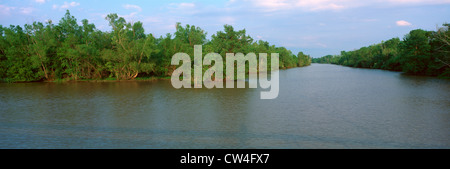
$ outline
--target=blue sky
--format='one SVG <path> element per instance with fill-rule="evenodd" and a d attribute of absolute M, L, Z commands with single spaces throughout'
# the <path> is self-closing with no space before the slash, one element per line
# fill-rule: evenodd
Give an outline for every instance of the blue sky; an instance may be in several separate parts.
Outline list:
<path fill-rule="evenodd" d="M 67 9 L 80 21 L 86 18 L 100 30 L 107 31 L 111 29 L 104 18 L 108 13 L 116 13 L 129 21 L 140 21 L 144 23 L 146 33 L 151 33 L 157 37 L 174 32 L 176 22 L 198 26 L 208 32 L 208 38 L 223 28 L 224 24 L 232 25 L 237 29 L 246 29 L 248 34 L 256 40 L 265 40 L 277 46 L 283 46 L 291 50 L 295 54 L 300 51 L 315 57 L 319 57 L 329 54 L 338 54 L 343 50 L 351 50 L 377 43 L 395 37 L 401 38 L 410 31 L 414 29 L 434 30 L 446 22 L 450 22 L 450 0 L 312 0 L 197 0 L 191 1 L 169 0 L 132 0 L 128 1 L 112 0 L 107 1 L 93 0 L 0 0 L 0 24 L 4 26 L 29 24 L 35 21 L 44 22 L 50 19 L 56 24 L 61 19 Z"/>

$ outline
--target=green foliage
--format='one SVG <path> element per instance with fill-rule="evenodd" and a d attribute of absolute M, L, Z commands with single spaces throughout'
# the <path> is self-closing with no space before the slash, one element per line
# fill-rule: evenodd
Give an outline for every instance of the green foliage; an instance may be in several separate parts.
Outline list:
<path fill-rule="evenodd" d="M 2 47 L 1 51 L 3 53 L 1 65 L 2 65 L 2 69 L 7 68 L 2 72 L 4 81 L 10 82 L 21 81 L 35 81 L 40 79 L 40 73 L 38 68 L 39 66 L 34 62 L 37 62 L 34 57 L 30 53 L 28 42 L 28 36 L 20 26 L 11 26 L 8 28 L 3 28 L 4 33 Z"/>
<path fill-rule="evenodd" d="M 312 60 L 310 56 L 309 55 L 305 55 L 303 52 L 299 52 L 297 55 L 298 61 L 298 65 L 299 67 L 308 66 L 311 64 Z"/>
<path fill-rule="evenodd" d="M 450 24 L 446 23 L 440 28 L 438 28 L 438 30 L 434 32 L 431 32 L 431 39 L 429 43 L 430 43 L 431 47 L 431 59 L 428 71 L 425 73 L 432 75 L 436 75 L 443 78 L 450 78 L 450 33 L 449 28 L 450 30 Z"/>
<path fill-rule="evenodd" d="M 0 25 L 0 80 L 4 79 L 6 76 L 6 65 L 3 63 L 6 63 L 7 58 L 6 56 L 5 49 L 7 48 L 6 43 L 7 43 L 3 34 L 4 30 L 3 26 Z"/>
<path fill-rule="evenodd" d="M 246 35 L 246 30 L 244 29 L 245 30 L 234 31 L 234 28 L 230 25 L 224 25 L 224 32 L 220 31 L 219 31 L 214 35 L 212 35 L 212 37 L 211 44 L 215 52 L 220 54 L 221 56 L 225 56 L 227 52 L 228 53 L 244 53 L 244 54 L 248 53 L 248 46 L 252 43 L 253 39 L 250 36 Z"/>
<path fill-rule="evenodd" d="M 366 47 L 363 47 L 357 50 L 351 51 L 342 51 L 340 55 L 333 56 L 329 55 L 319 58 L 312 59 L 312 63 L 329 63 L 343 65 L 352 67 L 367 68 L 381 69 L 397 71 L 402 71 L 408 74 L 438 76 L 444 78 L 450 78 L 450 60 L 449 56 L 450 50 L 450 38 L 449 24 L 443 24 L 443 26 L 436 31 L 426 31 L 419 29 L 410 31 L 410 33 L 405 36 L 402 41 L 398 38 L 394 38 L 384 42 Z"/>
<path fill-rule="evenodd" d="M 231 25 L 224 25 L 224 31 L 220 31 L 213 35 L 210 41 L 206 39 L 207 32 L 193 25 L 182 26 L 180 22 L 176 24 L 176 32 L 172 34 L 168 33 L 165 37 L 156 38 L 151 34 L 145 34 L 144 26 L 142 22 L 131 23 L 116 14 L 110 14 L 105 17 L 112 29 L 108 32 L 103 32 L 98 29 L 86 19 L 82 20 L 80 25 L 76 18 L 67 11 L 56 26 L 51 20 L 45 23 L 37 22 L 25 25 L 24 28 L 17 26 L 4 27 L 0 24 L 0 81 L 11 82 L 46 81 L 63 82 L 73 80 L 87 80 L 112 79 L 116 80 L 147 79 L 151 77 L 168 77 L 177 68 L 170 64 L 172 56 L 176 53 L 183 52 L 193 57 L 194 45 L 203 45 L 203 55 L 212 52 L 219 53 L 225 59 L 226 53 L 280 53 L 280 68 L 285 68 L 309 65 L 311 61 L 310 57 L 301 53 L 296 56 L 290 51 L 283 47 L 276 47 L 264 41 L 253 42 L 252 38 L 243 30 L 235 31 Z M 203 71 L 207 70 L 209 66 L 204 66 Z M 270 68 L 270 59 L 268 64 Z"/>
<path fill-rule="evenodd" d="M 407 73 L 414 74 L 425 74 L 429 64 L 431 60 L 431 46 L 429 43 L 430 32 L 418 29 L 412 31 L 407 35 L 405 37 L 403 41 L 400 45 L 401 59 L 401 63 L 403 71 Z"/>
<path fill-rule="evenodd" d="M 154 70 L 153 69 L 154 64 L 147 62 L 153 54 L 159 52 L 156 48 L 155 39 L 152 35 L 145 35 L 143 25 L 140 21 L 133 24 L 129 23 L 126 23 L 125 19 L 116 15 L 118 14 L 111 14 L 106 17 L 113 29 L 112 33 L 112 49 L 104 49 L 102 57 L 106 63 L 106 69 L 114 75 L 119 80 L 127 80 L 136 78 L 140 72 L 149 73 Z"/>

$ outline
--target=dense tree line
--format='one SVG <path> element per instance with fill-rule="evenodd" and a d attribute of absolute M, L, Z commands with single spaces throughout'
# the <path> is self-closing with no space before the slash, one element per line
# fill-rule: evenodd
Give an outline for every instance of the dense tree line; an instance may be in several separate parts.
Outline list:
<path fill-rule="evenodd" d="M 342 51 L 340 55 L 333 56 L 329 55 L 319 58 L 314 58 L 313 63 L 329 63 L 348 66 L 352 67 L 381 69 L 397 71 L 402 71 L 409 74 L 420 75 L 424 75 L 444 77 L 450 77 L 450 24 L 443 24 L 443 27 L 438 28 L 437 31 L 427 31 L 418 29 L 410 31 L 401 41 L 399 38 L 393 38 L 387 41 L 352 51 Z"/>
<path fill-rule="evenodd" d="M 206 32 L 198 27 L 189 25 L 183 26 L 177 22 L 175 33 L 156 38 L 151 34 L 145 34 L 142 22 L 131 23 L 116 14 L 110 14 L 105 18 L 113 30 L 106 32 L 96 29 L 95 25 L 84 19 L 79 26 L 76 18 L 67 11 L 64 17 L 55 25 L 51 20 L 44 24 L 40 22 L 25 25 L 24 27 L 12 25 L 8 27 L 0 26 L 0 80 L 8 82 L 51 81 L 60 79 L 69 80 L 96 79 L 107 79 L 128 80 L 140 77 L 168 77 L 177 68 L 171 65 L 171 58 L 175 53 L 184 52 L 193 57 L 194 45 L 203 45 L 203 55 L 212 52 L 219 53 L 225 59 L 225 53 L 279 53 L 280 59 L 280 68 L 287 68 L 310 65 L 311 61 L 310 57 L 300 52 L 297 56 L 290 51 L 283 47 L 276 47 L 263 40 L 255 41 L 243 30 L 235 31 L 231 25 L 224 25 L 224 31 L 220 31 L 213 35 L 211 40 L 206 39 Z"/>

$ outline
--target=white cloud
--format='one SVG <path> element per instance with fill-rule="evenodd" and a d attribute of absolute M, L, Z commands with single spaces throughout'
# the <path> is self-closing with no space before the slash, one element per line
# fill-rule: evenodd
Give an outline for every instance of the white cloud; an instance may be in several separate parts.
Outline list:
<path fill-rule="evenodd" d="M 161 22 L 163 19 L 159 17 L 147 16 L 148 17 L 143 17 L 145 18 L 141 21 L 144 23 L 154 23 Z"/>
<path fill-rule="evenodd" d="M 69 2 L 64 2 L 64 4 L 62 5 L 57 5 L 55 4 L 51 7 L 54 9 L 61 9 L 59 10 L 63 9 L 67 9 L 73 7 L 79 6 L 80 4 L 80 3 L 72 1 L 73 2 L 67 3 Z"/>
<path fill-rule="evenodd" d="M 343 5 L 339 5 L 332 3 L 328 4 L 325 4 L 319 5 L 315 7 L 310 8 L 312 12 L 313 11 L 326 10 L 340 10 L 345 8 L 345 6 Z"/>
<path fill-rule="evenodd" d="M 404 20 L 398 20 L 400 21 L 396 21 L 396 25 L 399 26 L 411 26 L 412 24 Z"/>
<path fill-rule="evenodd" d="M 195 4 L 193 3 L 181 3 L 180 2 L 179 7 L 186 8 L 190 8 L 195 7 Z"/>
<path fill-rule="evenodd" d="M 360 21 L 367 22 L 375 22 L 379 20 L 377 19 L 363 19 Z"/>
<path fill-rule="evenodd" d="M 255 6 L 260 7 L 265 9 L 265 11 L 274 11 L 290 9 L 300 9 L 308 11 L 312 11 L 333 10 L 339 10 L 353 6 L 359 3 L 350 3 L 350 2 L 355 0 L 248 0 L 251 1 Z"/>
<path fill-rule="evenodd" d="M 226 17 L 221 17 L 219 20 L 220 22 L 224 24 L 228 24 L 232 25 L 235 24 L 236 19 L 230 16 L 224 16 Z"/>
<path fill-rule="evenodd" d="M 140 6 L 136 5 L 127 4 L 123 6 L 125 9 L 134 9 L 140 12 L 142 11 L 142 8 Z"/>
<path fill-rule="evenodd" d="M 133 12 L 127 15 L 119 15 L 117 16 L 122 17 L 128 22 L 133 22 L 135 18 L 135 16 L 139 13 L 135 12 Z"/>
<path fill-rule="evenodd" d="M 379 5 L 377 6 L 398 5 L 418 5 L 441 4 L 450 4 L 450 0 L 363 0 L 365 1 L 357 0 L 241 0 L 241 2 L 250 2 L 252 5 L 262 9 L 267 12 L 277 11 L 284 10 L 300 9 L 306 11 L 337 11 L 349 8 L 352 8 L 364 6 Z M 237 3 L 238 0 L 233 0 L 228 3 Z"/>
<path fill-rule="evenodd" d="M 126 9 L 137 10 L 134 12 L 129 13 L 131 14 L 121 15 L 120 14 L 117 16 L 122 17 L 128 22 L 133 22 L 135 21 L 137 16 L 138 16 L 138 13 L 142 11 L 142 8 L 140 6 L 136 5 L 128 4 L 126 4 L 122 6 Z"/>
<path fill-rule="evenodd" d="M 388 2 L 394 4 L 443 4 L 450 3 L 450 0 L 383 0 L 384 2 Z"/>
<path fill-rule="evenodd" d="M 193 3 L 170 3 L 169 6 L 170 4 L 171 8 L 181 9 L 185 9 L 194 8 L 195 6 L 195 4 Z"/>
<path fill-rule="evenodd" d="M 185 15 L 193 14 L 201 12 L 196 5 L 197 4 L 191 3 L 170 3 L 168 7 L 167 7 L 170 12 L 172 12 Z"/>
<path fill-rule="evenodd" d="M 252 0 L 255 6 L 262 7 L 269 11 L 273 11 L 278 10 L 291 8 L 292 6 L 287 2 L 283 0 Z"/>
<path fill-rule="evenodd" d="M 11 7 L 3 5 L 0 5 L 0 14 L 4 15 L 2 16 L 10 15 L 12 10 L 16 9 L 14 8 L 16 7 Z"/>
<path fill-rule="evenodd" d="M 30 7 L 23 7 L 25 8 L 20 8 L 20 13 L 25 14 L 31 14 L 34 10 L 34 8 Z"/>
<path fill-rule="evenodd" d="M 70 5 L 71 6 L 73 7 L 78 6 L 81 4 L 77 2 L 71 2 Z"/>
<path fill-rule="evenodd" d="M 350 2 L 353 0 L 295 0 L 294 3 L 295 6 L 298 7 L 313 11 L 326 10 L 340 10 L 354 5 L 357 3 Z"/>
<path fill-rule="evenodd" d="M 42 4 L 46 2 L 46 0 L 35 0 L 35 2 Z"/>
<path fill-rule="evenodd" d="M 0 16 L 8 16 L 12 14 L 16 14 L 18 13 L 27 15 L 32 13 L 35 9 L 36 8 L 28 7 L 19 7 L 21 8 L 16 7 L 12 7 L 4 5 L 0 5 Z"/>
<path fill-rule="evenodd" d="M 63 9 L 67 9 L 71 6 L 69 4 L 65 2 L 64 5 L 62 5 L 58 8 Z"/>
<path fill-rule="evenodd" d="M 324 48 L 327 48 L 327 45 L 323 43 L 318 42 L 320 43 L 315 43 L 316 46 Z"/>
<path fill-rule="evenodd" d="M 309 36 L 303 36 L 299 38 L 302 39 L 304 41 L 315 41 L 319 40 L 319 37 L 317 36 L 307 35 Z"/>

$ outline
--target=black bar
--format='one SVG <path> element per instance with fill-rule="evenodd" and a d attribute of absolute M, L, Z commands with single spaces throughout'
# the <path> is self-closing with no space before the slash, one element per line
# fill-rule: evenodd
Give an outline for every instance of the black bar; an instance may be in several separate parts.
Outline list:
<path fill-rule="evenodd" d="M 235 168 L 286 168 L 282 166 L 291 166 L 288 168 L 310 168 L 335 166 L 359 166 L 366 169 L 368 166 L 385 167 L 391 167 L 395 164 L 399 164 L 403 166 L 427 165 L 429 169 L 433 164 L 437 166 L 446 164 L 449 150 L 378 150 L 374 149 L 370 150 L 336 150 L 332 149 L 328 150 L 312 149 L 303 150 L 271 149 L 169 149 L 133 150 L 72 150 L 2 150 L 2 154 L 6 155 L 3 159 L 4 163 L 29 164 L 37 166 L 78 167 L 82 168 L 98 166 L 103 167 L 107 166 L 125 168 Z M 189 155 L 190 162 L 181 161 Z M 214 156 L 213 162 L 207 161 L 204 157 L 212 158 Z M 241 161 L 237 160 L 236 156 L 242 156 Z M 196 158 L 195 163 L 191 163 L 193 158 Z M 199 159 L 203 159 L 202 163 Z"/>

